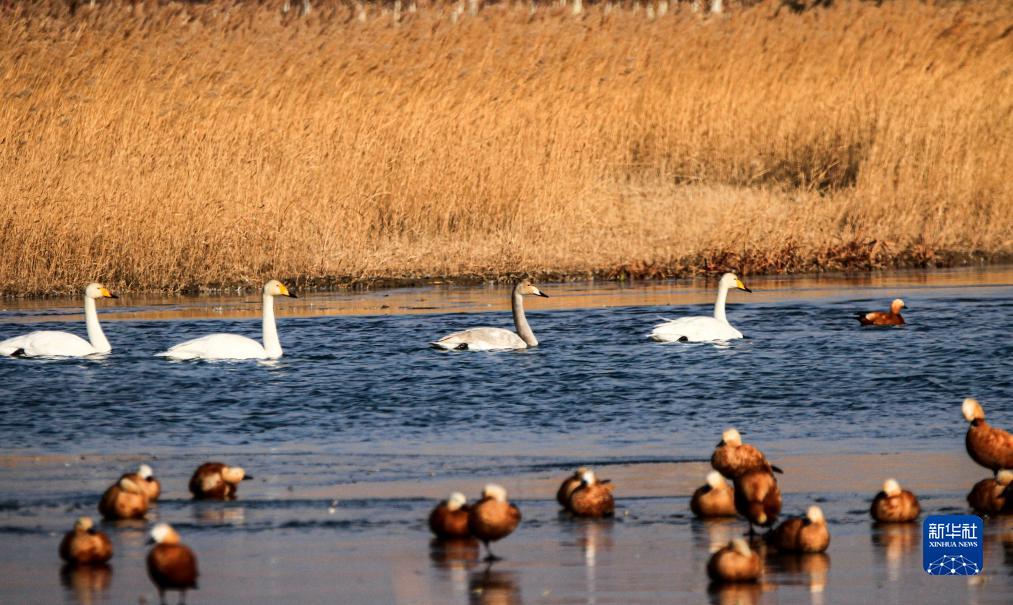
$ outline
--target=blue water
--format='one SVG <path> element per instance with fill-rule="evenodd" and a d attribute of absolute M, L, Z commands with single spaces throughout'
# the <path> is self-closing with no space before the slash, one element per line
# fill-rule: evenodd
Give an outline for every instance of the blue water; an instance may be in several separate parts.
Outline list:
<path fill-rule="evenodd" d="M 279 329 L 286 356 L 276 362 L 174 362 L 152 356 L 172 343 L 218 330 L 259 337 L 259 320 L 106 321 L 103 325 L 115 351 L 103 359 L 67 360 L 0 359 L 0 384 L 4 384 L 0 436 L 5 451 L 77 452 L 140 451 L 186 448 L 283 448 L 289 446 L 342 450 L 397 444 L 396 452 L 479 444 L 509 452 L 519 444 L 586 453 L 602 449 L 693 457 L 713 446 L 723 427 L 735 425 L 754 437 L 861 451 L 869 444 L 890 442 L 904 449 L 931 447 L 933 440 L 963 433 L 959 405 L 964 396 L 977 396 L 996 425 L 1013 427 L 1013 285 L 960 288 L 921 288 L 906 294 L 908 325 L 897 328 L 861 328 L 853 317 L 856 311 L 882 308 L 889 295 L 874 300 L 843 297 L 761 304 L 731 304 L 728 317 L 748 338 L 723 347 L 706 344 L 658 344 L 645 338 L 658 317 L 708 313 L 710 305 L 528 311 L 541 346 L 517 353 L 441 352 L 426 343 L 450 331 L 476 325 L 512 326 L 509 313 L 279 318 Z M 0 314 L 0 339 L 33 329 L 24 323 L 4 323 Z M 44 325 L 83 334 L 82 321 Z"/>

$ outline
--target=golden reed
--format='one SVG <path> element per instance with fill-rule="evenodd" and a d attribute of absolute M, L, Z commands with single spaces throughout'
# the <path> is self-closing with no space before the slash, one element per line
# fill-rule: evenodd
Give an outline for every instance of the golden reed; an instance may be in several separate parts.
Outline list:
<path fill-rule="evenodd" d="M 556 4 L 505 3 L 481 7 L 476 16 L 452 4 L 371 4 L 314 2 L 305 16 L 299 0 L 256 3 L 62 2 L 0 2 L 0 292 L 13 293 L 75 292 L 87 281 L 100 280 L 117 289 L 181 290 L 228 284 L 258 284 L 269 276 L 300 282 L 532 274 L 659 277 L 730 268 L 745 273 L 929 265 L 971 258 L 1009 258 L 1013 244 L 1013 5 L 1003 0 L 972 2 L 847 2 L 796 14 L 769 1 L 749 8 L 727 2 L 724 15 L 695 14 L 689 5 L 586 4 L 581 15 Z"/>

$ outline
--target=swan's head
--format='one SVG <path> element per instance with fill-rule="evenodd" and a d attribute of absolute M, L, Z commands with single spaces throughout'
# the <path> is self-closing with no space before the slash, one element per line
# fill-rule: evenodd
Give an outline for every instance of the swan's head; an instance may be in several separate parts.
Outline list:
<path fill-rule="evenodd" d="M 523 295 L 531 295 L 543 297 L 548 297 L 548 295 L 540 291 L 538 287 L 533 284 L 530 279 L 525 279 L 516 286 L 516 291 Z"/>
<path fill-rule="evenodd" d="M 178 534 L 169 524 L 162 522 L 157 524 L 150 530 L 148 542 L 158 544 L 178 544 L 180 540 Z"/>
<path fill-rule="evenodd" d="M 747 292 L 753 292 L 733 273 L 725 273 L 722 277 L 719 283 L 719 287 L 725 289 L 738 289 Z"/>
<path fill-rule="evenodd" d="M 118 298 L 118 296 L 114 294 L 107 288 L 103 285 L 99 283 L 90 283 L 85 290 L 85 296 L 90 299 L 111 298 Z"/>
<path fill-rule="evenodd" d="M 507 502 L 507 495 L 506 491 L 502 486 L 495 484 L 487 484 L 482 491 L 482 498 L 489 498 L 498 502 Z"/>
<path fill-rule="evenodd" d="M 977 419 L 984 419 L 985 415 L 983 409 L 977 400 L 972 398 L 966 398 L 962 405 L 962 414 L 967 422 L 972 422 Z"/>
<path fill-rule="evenodd" d="M 742 441 L 740 433 L 734 428 L 728 428 L 722 434 L 722 441 L 717 445 L 719 446 L 726 445 L 735 447 L 741 445 Z"/>
<path fill-rule="evenodd" d="M 87 532 L 93 528 L 93 522 L 90 517 L 82 516 L 77 519 L 74 525 L 74 530 L 80 532 Z"/>
<path fill-rule="evenodd" d="M 899 495 L 902 491 L 902 490 L 899 484 L 896 480 L 891 478 L 885 481 L 883 485 L 883 492 L 889 497 L 893 497 Z"/>
<path fill-rule="evenodd" d="M 723 488 L 727 486 L 723 477 L 718 471 L 712 471 L 707 474 L 706 478 L 706 482 L 710 487 L 710 488 L 715 490 Z"/>
<path fill-rule="evenodd" d="M 459 492 L 452 492 L 447 499 L 447 510 L 454 511 L 461 509 L 466 504 L 467 500 L 465 495 Z"/>
<path fill-rule="evenodd" d="M 891 306 L 891 312 L 894 314 L 898 314 L 902 309 L 907 308 L 903 300 L 898 298 L 892 301 Z"/>
<path fill-rule="evenodd" d="M 596 477 L 593 471 L 589 470 L 585 470 L 581 475 L 581 481 L 582 485 L 586 485 L 590 486 L 596 483 Z"/>
<path fill-rule="evenodd" d="M 228 483 L 233 484 L 237 484 L 247 478 L 244 469 L 240 467 L 226 467 L 221 472 L 222 478 Z"/>
<path fill-rule="evenodd" d="M 149 465 L 145 464 L 141 464 L 138 468 L 137 475 L 143 479 L 147 480 L 153 476 L 153 470 Z"/>
<path fill-rule="evenodd" d="M 263 292 L 265 295 L 276 296 L 285 296 L 293 298 L 299 298 L 296 294 L 290 291 L 284 284 L 277 280 L 271 280 L 264 285 Z"/>
<path fill-rule="evenodd" d="M 821 523 L 825 523 L 825 518 L 822 509 L 818 506 L 813 505 L 808 508 L 806 516 L 809 521 L 815 524 Z"/>
<path fill-rule="evenodd" d="M 999 485 L 1003 486 L 1007 486 L 1013 483 L 1013 470 L 1005 469 L 999 471 L 997 475 L 996 481 Z"/>
<path fill-rule="evenodd" d="M 729 545 L 734 551 L 743 556 L 747 557 L 751 556 L 752 553 L 746 540 L 741 538 L 737 538 L 730 541 Z"/>

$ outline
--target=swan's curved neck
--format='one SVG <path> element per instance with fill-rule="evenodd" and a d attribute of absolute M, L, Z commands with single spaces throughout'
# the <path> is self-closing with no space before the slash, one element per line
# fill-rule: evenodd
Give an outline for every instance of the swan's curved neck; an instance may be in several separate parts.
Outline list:
<path fill-rule="evenodd" d="M 727 320 L 725 310 L 726 301 L 729 288 L 723 284 L 719 286 L 717 298 L 715 304 L 714 313 L 714 317 L 719 320 L 727 323 Z"/>
<path fill-rule="evenodd" d="M 111 351 L 111 346 L 104 334 L 98 319 L 95 299 L 86 296 L 84 301 L 87 332 L 90 343 L 95 350 L 102 353 Z"/>
<path fill-rule="evenodd" d="M 278 336 L 274 313 L 273 296 L 268 294 L 263 294 L 263 345 L 269 358 L 276 358 L 282 356 L 282 350 Z"/>
<path fill-rule="evenodd" d="M 512 298 L 512 309 L 516 330 L 521 339 L 530 347 L 538 346 L 538 342 L 533 333 L 526 319 L 523 304 L 523 297 L 519 290 L 515 288 Z"/>

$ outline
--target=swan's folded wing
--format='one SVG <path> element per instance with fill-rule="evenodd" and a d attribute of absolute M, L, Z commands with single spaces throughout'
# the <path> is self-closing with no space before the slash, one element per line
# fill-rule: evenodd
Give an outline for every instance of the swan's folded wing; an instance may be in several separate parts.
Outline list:
<path fill-rule="evenodd" d="M 655 326 L 650 336 L 653 340 L 661 342 L 674 342 L 678 341 L 691 342 L 704 342 L 742 338 L 741 333 L 727 323 L 713 317 L 703 316 L 693 316 L 669 321 Z"/>
<path fill-rule="evenodd" d="M 96 353 L 95 349 L 89 342 L 78 336 L 68 332 L 56 331 L 37 331 L 25 335 L 8 339 L 0 343 L 0 355 L 11 355 L 20 349 L 26 356 L 61 357 L 78 357 L 90 355 Z"/>
<path fill-rule="evenodd" d="M 261 343 L 241 335 L 224 334 L 213 334 L 180 343 L 156 355 L 175 359 L 266 359 L 266 352 Z"/>
<path fill-rule="evenodd" d="M 453 333 L 431 343 L 435 347 L 450 350 L 494 350 L 527 348 L 527 344 L 515 333 L 506 329 L 490 327 L 480 327 Z"/>

